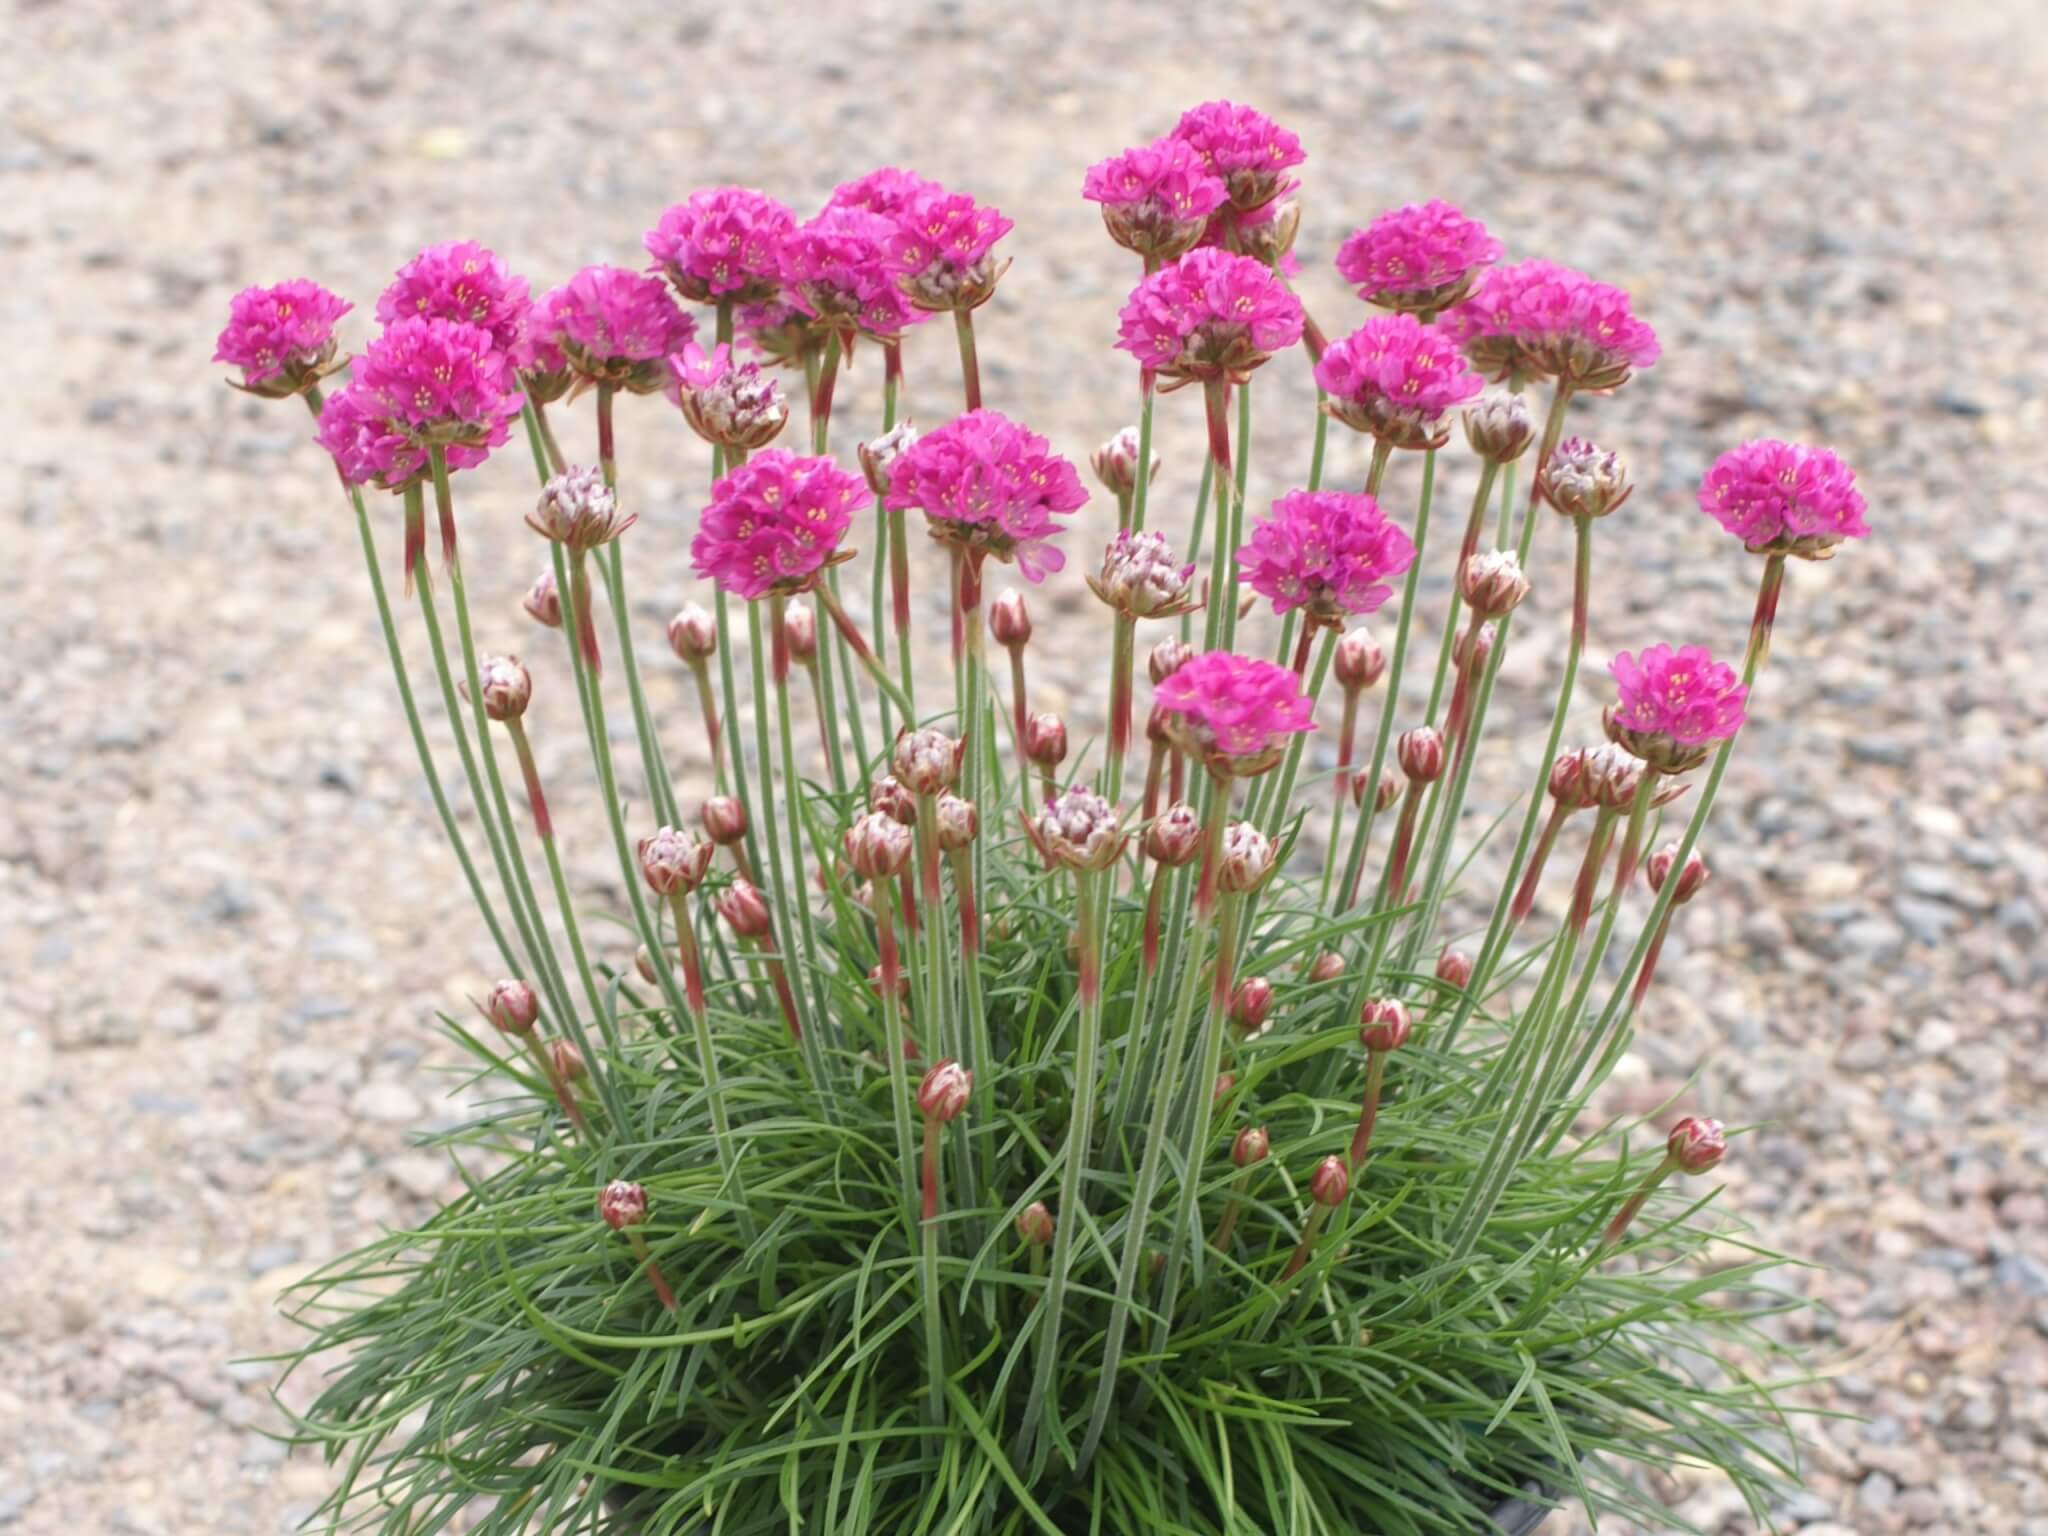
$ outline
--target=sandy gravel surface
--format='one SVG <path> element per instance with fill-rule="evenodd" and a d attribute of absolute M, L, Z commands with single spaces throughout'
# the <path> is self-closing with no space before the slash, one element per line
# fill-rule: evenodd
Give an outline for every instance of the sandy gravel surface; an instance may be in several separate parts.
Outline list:
<path fill-rule="evenodd" d="M 493 969 L 405 747 L 345 511 L 296 411 L 232 395 L 205 359 L 231 291 L 303 272 L 368 305 L 394 266 L 430 238 L 479 237 L 545 285 L 592 259 L 639 263 L 639 233 L 692 186 L 747 179 L 804 206 L 875 163 L 908 163 L 1011 212 L 1016 266 L 982 325 L 990 402 L 1031 420 L 1077 458 L 1130 414 L 1130 377 L 1105 349 L 1132 270 L 1076 195 L 1082 168 L 1213 94 L 1255 102 L 1300 131 L 1308 150 L 1304 294 L 1334 332 L 1358 316 L 1326 262 L 1342 233 L 1385 205 L 1440 193 L 1484 218 L 1517 255 L 1550 255 L 1629 286 L 1666 341 L 1665 364 L 1579 422 L 1631 458 L 1641 490 L 1602 533 L 1593 654 L 1672 635 L 1739 649 L 1752 575 L 1689 498 L 1716 450 L 1758 432 L 1831 441 L 1860 470 L 1877 536 L 1832 566 L 1794 570 L 1776 654 L 1709 842 L 1718 880 L 1687 913 L 1619 1098 L 1647 1106 L 1703 1071 L 1692 1102 L 1763 1128 L 1729 1160 L 1730 1200 L 1779 1246 L 1814 1260 L 1816 1405 L 1856 1417 L 1818 1423 L 1809 1489 L 1779 1514 L 1811 1535 L 2048 1532 L 2048 1037 L 2048 666 L 2043 158 L 2038 127 L 2048 29 L 2024 0 L 1593 5 L 1560 0 L 1208 7 L 835 4 L 829 18 L 745 7 L 194 3 L 136 8 L 79 0 L 0 13 L 10 87 L 0 102 L 0 319 L 7 345 L 0 520 L 11 589 L 0 620 L 0 1529 L 40 1533 L 281 1533 L 318 1501 L 325 1471 L 279 1451 L 261 1354 L 289 1338 L 271 1303 L 282 1284 L 381 1227 L 422 1217 L 448 1181 L 408 1135 L 450 1114 L 431 1015 L 483 987 Z M 704 461 L 658 402 L 621 413 L 644 655 L 692 784 L 702 766 L 657 625 L 689 590 L 682 550 Z M 522 458 L 508 453 L 466 487 L 465 547 L 489 646 L 539 649 L 515 602 L 538 565 Z M 1041 606 L 1043 700 L 1094 719 L 1094 623 L 1071 580 Z M 1298 362 L 1262 386 L 1254 478 L 1269 497 L 1301 474 L 1309 394 Z M 1526 622 L 1502 703 L 1523 727 L 1548 708 L 1560 625 Z M 581 768 L 566 684 L 550 649 L 534 710 L 544 768 L 568 783 Z M 937 334 L 911 348 L 913 410 L 950 411 L 954 363 Z M 1198 411 L 1183 398 L 1164 411 L 1167 497 L 1191 492 Z M 572 873 L 601 900 L 618 868 L 572 810 Z M 1718 1487 L 1666 1488 L 1696 1522 L 1750 1531 Z M 841 397 L 849 422 L 873 421 L 878 379 L 868 363 Z M 1549 547 L 1531 612 L 1555 618 L 1566 579 Z M 1346 440 L 1332 468 L 1355 479 L 1364 451 Z M 1489 783 L 1522 782 L 1507 749 Z"/>

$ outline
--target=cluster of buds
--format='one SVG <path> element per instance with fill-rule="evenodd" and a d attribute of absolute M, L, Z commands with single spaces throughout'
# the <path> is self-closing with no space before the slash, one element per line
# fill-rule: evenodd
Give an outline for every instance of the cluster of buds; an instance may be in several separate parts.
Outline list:
<path fill-rule="evenodd" d="M 736 363 L 729 347 L 721 343 L 709 355 L 693 344 L 668 360 L 672 372 L 671 393 L 691 428 L 709 444 L 747 454 L 770 443 L 786 426 L 790 410 L 778 383 L 752 362 Z"/>
<path fill-rule="evenodd" d="M 1120 855 L 1125 839 L 1118 811 L 1104 797 L 1077 785 L 1064 791 L 1025 823 L 1028 835 L 1048 866 L 1092 873 L 1109 868 Z"/>
<path fill-rule="evenodd" d="M 1166 868 L 1183 867 L 1201 852 L 1203 829 L 1200 815 L 1189 804 L 1176 802 L 1154 819 L 1147 829 L 1144 844 L 1147 855 Z"/>
<path fill-rule="evenodd" d="M 858 819 L 844 835 L 842 845 L 849 865 L 860 878 L 873 881 L 894 879 L 907 868 L 913 849 L 913 838 L 910 828 L 883 812 L 869 812 Z"/>

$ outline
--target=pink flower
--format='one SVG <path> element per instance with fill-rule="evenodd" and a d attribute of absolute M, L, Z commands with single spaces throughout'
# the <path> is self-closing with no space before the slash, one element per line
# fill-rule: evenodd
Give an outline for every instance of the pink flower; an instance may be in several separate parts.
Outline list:
<path fill-rule="evenodd" d="M 1251 258 L 1289 280 L 1300 275 L 1302 268 L 1293 251 L 1301 214 L 1300 203 L 1275 200 L 1250 211 L 1241 211 L 1228 204 L 1213 213 L 1197 245 L 1204 247 L 1215 247 Z"/>
<path fill-rule="evenodd" d="M 1443 325 L 1484 373 L 1503 379 L 1515 374 L 1550 376 L 1581 390 L 1609 390 L 1627 381 L 1633 370 L 1654 365 L 1662 351 L 1651 328 L 1633 315 L 1627 293 L 1555 263 L 1533 260 L 1487 269 L 1471 294 L 1443 317 Z"/>
<path fill-rule="evenodd" d="M 1722 454 L 1705 474 L 1698 496 L 1699 506 L 1755 553 L 1788 553 L 1811 559 L 1826 559 L 1834 546 L 1845 539 L 1866 537 L 1869 531 L 1863 517 L 1867 505 L 1848 467 L 1830 450 L 1773 440 L 1752 440 Z"/>
<path fill-rule="evenodd" d="M 783 242 L 781 268 L 785 290 L 794 306 L 826 329 L 864 332 L 882 341 L 894 340 L 909 326 L 925 319 L 894 280 L 897 269 L 889 258 L 889 246 L 898 229 L 892 218 L 853 205 L 828 205 L 823 212 L 798 226 Z"/>
<path fill-rule="evenodd" d="M 1373 495 L 1301 489 L 1274 502 L 1271 515 L 1254 523 L 1249 542 L 1235 553 L 1245 583 L 1272 601 L 1278 614 L 1305 607 L 1318 622 L 1333 624 L 1377 611 L 1393 593 L 1388 580 L 1408 570 L 1416 553 L 1409 535 L 1386 518 Z"/>
<path fill-rule="evenodd" d="M 787 422 L 789 411 L 778 385 L 753 363 L 735 364 L 730 347 L 721 343 L 708 355 L 693 342 L 667 360 L 671 375 L 666 392 L 701 438 L 716 445 L 752 452 L 773 439 Z"/>
<path fill-rule="evenodd" d="M 1326 408 L 1333 417 L 1393 447 L 1417 449 L 1440 447 L 1449 437 L 1443 414 L 1482 393 L 1485 381 L 1467 365 L 1454 342 L 1443 331 L 1404 312 L 1371 317 L 1358 329 L 1326 349 L 1315 370 L 1316 381 L 1329 397 Z"/>
<path fill-rule="evenodd" d="M 779 449 L 766 449 L 717 482 L 691 546 L 694 570 L 730 594 L 749 600 L 772 594 L 790 595 L 807 589 L 822 568 L 834 563 L 837 546 L 851 522 L 854 507 L 868 499 L 865 484 L 824 457 L 801 457 Z"/>
<path fill-rule="evenodd" d="M 427 446 L 383 414 L 381 403 L 358 385 L 352 384 L 326 397 L 315 438 L 335 459 L 344 479 L 352 485 L 371 485 L 394 493 L 429 476 Z M 485 460 L 488 448 L 451 443 L 446 450 L 450 470 L 473 468 Z M 497 433 L 490 446 L 500 445 L 509 435 L 509 423 Z"/>
<path fill-rule="evenodd" d="M 1251 775 L 1271 767 L 1284 749 L 1287 736 L 1314 729 L 1314 710 L 1291 669 L 1269 661 L 1220 650 L 1195 655 L 1154 688 L 1154 705 L 1166 716 L 1165 727 L 1173 738 L 1218 774 Z"/>
<path fill-rule="evenodd" d="M 1625 651 L 1615 657 L 1609 667 L 1618 687 L 1618 702 L 1608 708 L 1603 719 L 1610 739 L 1655 768 L 1668 773 L 1683 772 L 1703 760 L 1709 744 L 1732 737 L 1744 723 L 1747 689 L 1729 665 L 1715 662 L 1705 647 L 1658 645 L 1635 656 Z"/>
<path fill-rule="evenodd" d="M 1232 204 L 1243 213 L 1260 207 L 1299 185 L 1283 174 L 1306 159 L 1297 136 L 1254 109 L 1221 100 L 1205 103 L 1183 113 L 1172 134 L 1194 148 L 1211 171 L 1223 181 Z"/>
<path fill-rule="evenodd" d="M 1088 499 L 1073 464 L 1048 450 L 1047 440 L 997 412 L 976 409 L 921 437 L 893 463 L 885 506 L 892 510 L 922 510 L 940 540 L 1016 563 L 1026 579 L 1034 582 L 1064 566 L 1064 554 L 1048 542 L 1062 530 L 1053 517 L 1077 511 Z"/>
<path fill-rule="evenodd" d="M 750 188 L 730 186 L 694 191 L 686 201 L 669 208 L 643 240 L 646 248 L 681 296 L 694 302 L 762 303 L 776 296 L 780 284 L 779 246 L 796 223 L 790 210 L 776 199 Z"/>
<path fill-rule="evenodd" d="M 229 322 L 219 335 L 213 359 L 242 370 L 241 388 L 275 399 L 304 392 L 334 367 L 334 325 L 354 307 L 310 280 L 294 279 L 269 287 L 248 287 L 231 299 Z"/>
<path fill-rule="evenodd" d="M 837 186 L 827 202 L 826 209 L 850 208 L 880 215 L 893 221 L 903 214 L 920 195 L 944 191 L 938 184 L 910 171 L 896 167 L 881 167 L 857 179 Z"/>
<path fill-rule="evenodd" d="M 1115 242 L 1143 256 L 1169 261 L 1185 253 L 1202 238 L 1210 216 L 1228 200 L 1224 182 L 1210 170 L 1202 155 L 1183 139 L 1169 136 L 1122 152 L 1091 167 L 1084 178 L 1083 198 L 1101 204 L 1104 223 Z"/>
<path fill-rule="evenodd" d="M 386 325 L 411 317 L 438 318 L 478 326 L 490 334 L 494 347 L 510 352 L 527 332 L 532 306 L 527 280 L 513 274 L 501 258 L 472 240 L 431 245 L 401 268 L 379 299 L 375 317 Z"/>
<path fill-rule="evenodd" d="M 489 333 L 477 326 L 440 319 L 413 318 L 396 321 L 373 339 L 354 367 L 351 391 L 360 391 L 365 407 L 384 419 L 390 430 L 422 446 L 432 443 L 484 449 L 503 443 L 522 403 L 507 354 L 496 348 Z"/>
<path fill-rule="evenodd" d="M 1003 269 L 989 255 L 994 244 L 1015 225 L 996 209 L 978 206 L 972 198 L 933 186 L 916 193 L 899 215 L 887 250 L 900 285 L 916 307 L 928 311 L 972 309 L 987 301 Z"/>
<path fill-rule="evenodd" d="M 667 377 L 665 358 L 693 340 L 696 321 L 680 309 L 666 287 L 654 277 L 612 266 L 596 265 L 585 268 L 542 299 L 535 325 L 537 340 L 555 345 L 578 376 L 645 395 L 661 387 Z"/>
<path fill-rule="evenodd" d="M 1146 367 L 1176 382 L 1220 379 L 1243 380 L 1273 352 L 1299 341 L 1303 327 L 1303 307 L 1278 278 L 1260 262 L 1212 248 L 1197 248 L 1140 282 L 1121 311 L 1119 347 L 1133 354 Z"/>
<path fill-rule="evenodd" d="M 1345 240 L 1334 259 L 1338 271 L 1367 302 L 1398 310 L 1437 312 L 1462 297 L 1483 268 L 1499 259 L 1503 248 L 1482 225 L 1441 200 L 1386 211 Z"/>

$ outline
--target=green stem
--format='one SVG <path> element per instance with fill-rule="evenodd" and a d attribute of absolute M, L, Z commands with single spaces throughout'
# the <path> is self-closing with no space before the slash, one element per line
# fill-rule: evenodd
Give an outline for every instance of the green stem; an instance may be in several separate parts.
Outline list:
<path fill-rule="evenodd" d="M 1140 369 L 1141 405 L 1138 432 L 1138 460 L 1130 506 L 1129 525 L 1134 533 L 1144 529 L 1148 504 L 1152 457 L 1155 391 L 1148 371 Z"/>
<path fill-rule="evenodd" d="M 970 412 L 981 409 L 981 390 L 976 343 L 971 309 L 954 310 L 956 331 L 962 374 L 965 409 Z"/>
<path fill-rule="evenodd" d="M 1234 609 L 1235 584 L 1232 579 L 1230 535 L 1234 520 L 1232 504 L 1237 499 L 1232 469 L 1225 381 L 1215 378 L 1204 382 L 1204 399 L 1212 480 L 1217 488 L 1217 534 L 1212 551 L 1203 650 L 1226 648 L 1226 612 Z"/>
<path fill-rule="evenodd" d="M 764 797 L 772 804 L 775 798 L 767 765 L 773 760 L 770 721 L 774 719 L 781 749 L 781 798 L 790 840 L 788 873 L 785 877 L 776 816 L 768 815 L 769 861 L 778 933 L 798 935 L 801 945 L 801 963 L 810 984 L 813 1011 L 803 1020 L 806 1051 L 812 1055 L 814 1068 L 821 1068 L 823 1043 L 814 1037 L 826 1016 L 822 974 L 805 870 L 802 782 L 796 771 L 787 688 L 771 686 L 759 601 L 748 604 L 749 631 L 755 692 L 757 742 Z M 782 624 L 781 598 L 771 598 L 771 623 Z M 805 987 L 795 988 L 800 999 L 805 995 Z"/>

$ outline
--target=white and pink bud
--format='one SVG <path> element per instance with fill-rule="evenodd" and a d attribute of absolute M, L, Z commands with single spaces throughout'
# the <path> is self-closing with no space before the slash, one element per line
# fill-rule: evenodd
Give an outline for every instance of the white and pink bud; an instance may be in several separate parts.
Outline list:
<path fill-rule="evenodd" d="M 817 634 L 816 617 L 809 604 L 799 601 L 791 601 L 786 605 L 783 622 L 784 642 L 789 655 L 799 666 L 809 667 L 814 663 L 817 655 Z"/>
<path fill-rule="evenodd" d="M 598 1206 L 601 1217 L 613 1230 L 621 1231 L 639 1227 L 647 1218 L 649 1202 L 644 1186 L 619 1179 L 606 1185 L 600 1196 Z"/>
<path fill-rule="evenodd" d="M 491 720 L 502 722 L 516 720 L 523 716 L 530 702 L 532 687 L 530 673 L 514 656 L 486 656 L 478 662 L 478 680 L 484 711 Z M 463 695 L 468 696 L 469 690 L 466 682 L 462 684 Z"/>
<path fill-rule="evenodd" d="M 1247 1168 L 1265 1160 L 1270 1154 L 1270 1134 L 1262 1127 L 1245 1127 L 1239 1131 L 1233 1141 L 1231 1156 L 1234 1164 L 1240 1169 Z"/>
<path fill-rule="evenodd" d="M 1113 865 L 1121 853 L 1125 839 L 1117 809 L 1106 799 L 1080 786 L 1070 787 L 1053 799 L 1028 823 L 1033 842 L 1050 866 L 1084 872 L 1102 871 Z"/>
<path fill-rule="evenodd" d="M 495 1029 L 507 1035 L 523 1037 L 531 1033 L 536 1025 L 539 1011 L 537 997 L 530 985 L 516 978 L 499 980 L 490 990 L 480 1010 Z"/>
<path fill-rule="evenodd" d="M 1674 1126 L 1667 1141 L 1667 1154 L 1672 1164 L 1685 1173 L 1695 1175 L 1709 1171 L 1721 1162 L 1726 1152 L 1725 1129 L 1720 1121 L 1703 1117 L 1687 1117 Z"/>
<path fill-rule="evenodd" d="M 559 629 L 562 623 L 562 610 L 559 592 L 552 572 L 543 572 L 529 589 L 522 602 L 525 612 L 537 622 L 547 627 Z"/>
<path fill-rule="evenodd" d="M 916 820 L 917 810 L 915 797 L 894 776 L 884 775 L 874 780 L 870 787 L 869 798 L 870 810 L 878 812 L 905 826 L 913 826 Z"/>
<path fill-rule="evenodd" d="M 1263 1032 L 1270 1018 L 1274 997 L 1274 990 L 1269 980 L 1262 976 L 1249 976 L 1240 981 L 1232 995 L 1229 1007 L 1229 1018 L 1240 1034 L 1247 1038 L 1255 1038 Z"/>
<path fill-rule="evenodd" d="M 1343 635 L 1336 645 L 1333 661 L 1333 667 L 1338 683 L 1349 693 L 1356 693 L 1371 688 L 1384 674 L 1387 664 L 1384 652 L 1369 630 L 1360 626 Z"/>
<path fill-rule="evenodd" d="M 550 478 L 542 489 L 534 513 L 527 518 L 528 525 L 543 536 L 576 552 L 585 552 L 605 544 L 626 530 L 635 518 L 622 516 L 614 493 L 598 468 L 572 467 Z"/>
<path fill-rule="evenodd" d="M 672 649 L 679 659 L 691 664 L 706 661 L 716 654 L 717 646 L 717 628 L 712 615 L 700 605 L 693 602 L 685 605 L 670 621 L 667 627 L 667 636 Z"/>
<path fill-rule="evenodd" d="M 1341 954 L 1333 950 L 1327 950 L 1318 954 L 1307 970 L 1307 979 L 1312 984 L 1321 985 L 1333 982 L 1343 976 L 1347 969 L 1347 963 Z"/>
<path fill-rule="evenodd" d="M 1157 643 L 1148 654 L 1148 676 L 1155 687 L 1189 661 L 1195 653 L 1191 645 L 1176 638 L 1167 638 Z"/>
<path fill-rule="evenodd" d="M 1643 763 L 1620 746 L 1609 743 L 1582 753 L 1580 792 L 1583 803 L 1614 811 L 1627 810 L 1635 798 L 1644 770 Z"/>
<path fill-rule="evenodd" d="M 1632 490 L 1626 465 L 1617 454 L 1577 437 L 1562 441 L 1538 470 L 1538 493 L 1559 513 L 1576 518 L 1604 517 L 1625 503 Z"/>
<path fill-rule="evenodd" d="M 650 986 L 659 984 L 659 975 L 652 954 L 645 944 L 636 947 L 635 960 L 635 970 L 642 980 Z"/>
<path fill-rule="evenodd" d="M 1228 894 L 1243 894 L 1257 889 L 1270 875 L 1274 867 L 1276 850 L 1270 838 L 1251 822 L 1237 821 L 1226 827 L 1222 842 L 1218 881 L 1221 889 Z"/>
<path fill-rule="evenodd" d="M 1062 717 L 1053 712 L 1037 712 L 1027 718 L 1024 735 L 1024 752 L 1027 759 L 1046 773 L 1055 771 L 1068 755 L 1067 731 Z"/>
<path fill-rule="evenodd" d="M 1221 1105 L 1234 1090 L 1237 1084 L 1237 1079 L 1234 1073 L 1224 1072 L 1217 1077 L 1212 1088 L 1212 1105 Z"/>
<path fill-rule="evenodd" d="M 894 878 L 907 867 L 914 846 L 911 830 L 884 813 L 870 812 L 857 820 L 843 837 L 843 848 L 850 866 L 862 879 L 881 880 Z"/>
<path fill-rule="evenodd" d="M 548 1054 L 550 1066 L 557 1081 L 564 1084 L 580 1081 L 587 1075 L 586 1063 L 581 1053 L 574 1043 L 566 1039 L 559 1038 L 549 1043 Z"/>
<path fill-rule="evenodd" d="M 1484 396 L 1463 412 L 1462 419 L 1468 443 L 1481 458 L 1496 465 L 1502 465 L 1515 461 L 1527 450 L 1534 438 L 1534 422 L 1528 406 L 1519 394 L 1496 393 Z"/>
<path fill-rule="evenodd" d="M 978 812 L 974 803 L 951 793 L 939 796 L 935 806 L 935 815 L 938 846 L 944 852 L 954 852 L 966 849 L 974 842 L 978 834 Z"/>
<path fill-rule="evenodd" d="M 1126 618 L 1167 618 L 1187 611 L 1196 604 L 1190 585 L 1194 564 L 1180 562 L 1164 535 L 1152 529 L 1136 533 L 1121 529 L 1107 544 L 1099 572 L 1087 578 L 1089 586 L 1103 602 Z"/>
<path fill-rule="evenodd" d="M 968 1104 L 972 1093 L 972 1074 L 958 1062 L 949 1058 L 935 1063 L 924 1075 L 917 1092 L 917 1103 L 920 1113 L 927 1122 L 948 1123 L 957 1117 Z"/>
<path fill-rule="evenodd" d="M 1398 800 L 1405 786 L 1401 778 L 1392 771 L 1383 774 L 1372 797 L 1375 810 L 1385 811 Z M 1369 781 L 1363 774 L 1352 779 L 1351 787 L 1354 804 L 1362 809 L 1366 801 Z"/>
<path fill-rule="evenodd" d="M 1408 730 L 1396 739 L 1397 757 L 1402 772 L 1411 783 L 1429 784 L 1442 775 L 1445 759 L 1444 741 L 1439 731 L 1429 725 Z"/>
<path fill-rule="evenodd" d="M 1401 1048 L 1409 1037 L 1412 1026 L 1409 1010 L 1397 998 L 1370 999 L 1362 1006 L 1360 1039 L 1365 1048 L 1372 1052 L 1388 1052 Z"/>
<path fill-rule="evenodd" d="M 990 605 L 989 624 L 991 635 L 1004 648 L 1013 651 L 1028 644 L 1032 636 L 1033 626 L 1023 592 L 1009 588 Z"/>
<path fill-rule="evenodd" d="M 1310 1194 L 1316 1204 L 1327 1209 L 1341 1205 L 1347 1197 L 1350 1189 L 1350 1172 L 1342 1158 L 1333 1155 L 1325 1158 L 1318 1165 L 1310 1181 Z"/>
<path fill-rule="evenodd" d="M 1440 954 L 1435 970 L 1436 978 L 1455 990 L 1462 991 L 1469 983 L 1473 970 L 1473 961 L 1470 954 L 1447 946 Z"/>
<path fill-rule="evenodd" d="M 874 494 L 880 497 L 888 493 L 893 464 L 916 443 L 919 434 L 912 421 L 905 419 L 889 430 L 857 446 L 857 456 L 863 475 Z"/>
<path fill-rule="evenodd" d="M 1514 550 L 1494 549 L 1477 553 L 1465 562 L 1460 580 L 1462 594 L 1470 609 L 1486 620 L 1496 620 L 1513 611 L 1530 590 L 1530 583 Z"/>
<path fill-rule="evenodd" d="M 1020 1239 L 1030 1246 L 1042 1248 L 1051 1244 L 1055 1234 L 1055 1222 L 1052 1213 L 1043 1201 L 1034 1201 L 1022 1210 L 1016 1219 L 1015 1228 Z"/>
<path fill-rule="evenodd" d="M 701 883 L 708 870 L 715 850 L 711 843 L 697 836 L 664 826 L 638 844 L 638 852 L 643 878 L 656 895 L 667 896 L 690 893 Z"/>
<path fill-rule="evenodd" d="M 723 847 L 735 846 L 743 841 L 749 828 L 745 807 L 737 798 L 727 795 L 713 795 L 704 802 L 700 814 L 702 825 L 713 844 Z"/>
<path fill-rule="evenodd" d="M 1177 801 L 1154 819 L 1146 833 L 1145 850 L 1148 856 L 1167 867 L 1183 867 L 1201 852 L 1203 828 L 1200 816 L 1191 806 Z"/>
<path fill-rule="evenodd" d="M 1670 905 L 1676 907 L 1689 901 L 1710 877 L 1710 872 L 1701 854 L 1695 849 L 1688 856 L 1679 873 Z M 1661 892 L 1677 861 L 1678 843 L 1671 842 L 1656 850 L 1649 858 L 1646 868 L 1647 878 L 1653 892 Z"/>
<path fill-rule="evenodd" d="M 922 797 L 936 796 L 950 789 L 957 779 L 964 753 L 964 741 L 953 738 L 934 728 L 925 727 L 901 732 L 894 745 L 891 764 L 895 778 L 915 795 Z"/>
<path fill-rule="evenodd" d="M 736 878 L 715 900 L 716 909 L 738 938 L 754 940 L 766 938 L 771 930 L 771 914 L 762 893 L 750 881 Z"/>
<path fill-rule="evenodd" d="M 1112 495 L 1121 498 L 1134 492 L 1141 460 L 1139 429 L 1128 425 L 1099 446 L 1091 456 L 1091 466 L 1100 481 Z M 1151 476 L 1157 476 L 1162 461 L 1155 452 L 1150 468 Z"/>

